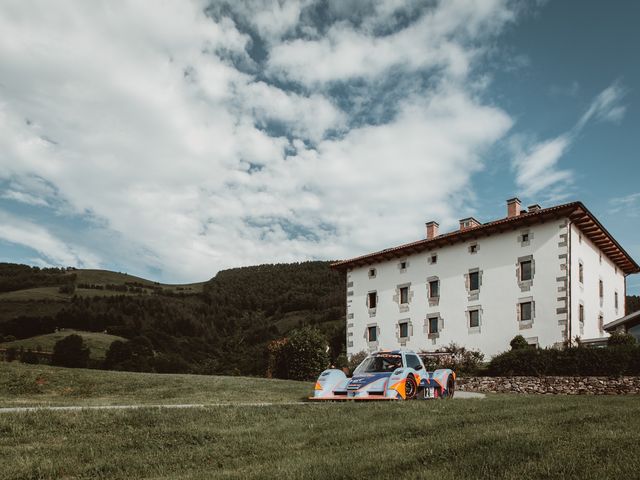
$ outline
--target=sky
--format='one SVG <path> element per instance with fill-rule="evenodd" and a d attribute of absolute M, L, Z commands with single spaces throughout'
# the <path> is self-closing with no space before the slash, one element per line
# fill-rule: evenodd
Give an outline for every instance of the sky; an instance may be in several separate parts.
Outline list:
<path fill-rule="evenodd" d="M 640 2 L 468 0 L 157 1 L 42 1 L 6 0 L 0 3 L 0 261 L 117 270 L 166 282 L 193 282 L 208 279 L 221 269 L 264 263 L 346 258 L 423 238 L 425 221 L 437 220 L 442 231 L 455 230 L 458 220 L 471 215 L 483 222 L 506 216 L 505 199 L 518 195 L 525 206 L 537 202 L 544 207 L 581 199 L 634 258 L 640 261 L 640 160 L 640 63 L 638 59 Z M 640 294 L 640 276 L 628 277 L 628 292 Z"/>

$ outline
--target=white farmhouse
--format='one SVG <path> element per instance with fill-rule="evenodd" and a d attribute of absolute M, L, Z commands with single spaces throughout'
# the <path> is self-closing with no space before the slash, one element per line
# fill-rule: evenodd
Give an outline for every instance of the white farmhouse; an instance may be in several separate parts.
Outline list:
<path fill-rule="evenodd" d="M 570 339 L 595 339 L 607 337 L 603 325 L 625 315 L 626 276 L 640 271 L 640 267 L 625 251 L 580 201 L 543 209 L 536 205 L 521 210 L 520 199 L 514 198 L 507 201 L 507 217 L 483 225 L 473 218 L 460 219 L 460 230 L 439 235 L 437 222 L 426 223 L 426 239 L 332 264 L 334 268 L 347 273 L 347 354 L 351 355 L 359 351 L 403 347 L 415 350 L 433 351 L 452 342 L 482 351 L 488 357 L 507 350 L 512 337 L 520 334 L 531 344 L 542 347 L 557 346 Z"/>

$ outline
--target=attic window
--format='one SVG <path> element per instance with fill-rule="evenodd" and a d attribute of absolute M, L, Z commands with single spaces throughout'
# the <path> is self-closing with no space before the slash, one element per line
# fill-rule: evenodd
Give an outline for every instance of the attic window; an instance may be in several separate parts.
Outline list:
<path fill-rule="evenodd" d="M 404 262 L 400 262 L 400 269 L 402 270 L 406 269 L 406 261 L 402 261 Z"/>
<path fill-rule="evenodd" d="M 432 254 L 430 258 L 430 263 L 432 264 L 436 264 L 438 259 L 437 254 Z"/>
<path fill-rule="evenodd" d="M 371 278 L 375 278 L 376 276 L 376 269 L 374 268 L 370 268 L 368 272 L 368 277 Z"/>
<path fill-rule="evenodd" d="M 477 253 L 478 249 L 478 245 L 476 244 L 471 244 L 469 247 L 469 251 L 472 255 L 473 254 Z"/>
<path fill-rule="evenodd" d="M 529 240 L 529 234 L 527 233 L 523 233 L 522 236 L 522 243 L 530 241 Z"/>

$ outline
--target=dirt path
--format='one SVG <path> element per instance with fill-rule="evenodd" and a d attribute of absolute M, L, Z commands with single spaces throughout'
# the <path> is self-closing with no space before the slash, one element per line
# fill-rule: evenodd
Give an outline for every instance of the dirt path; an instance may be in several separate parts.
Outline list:
<path fill-rule="evenodd" d="M 285 402 L 281 403 L 265 402 L 257 402 L 237 403 L 231 402 L 204 404 L 148 404 L 126 405 L 106 405 L 84 406 L 44 406 L 22 407 L 12 407 L 0 408 L 0 414 L 5 413 L 19 413 L 43 411 L 70 411 L 93 410 L 119 410 L 142 409 L 179 409 L 202 408 L 229 407 L 262 407 L 281 406 L 304 405 L 312 405 L 315 403 L 298 401 L 300 402 Z M 485 398 L 485 394 L 457 391 L 454 398 L 455 399 Z"/>

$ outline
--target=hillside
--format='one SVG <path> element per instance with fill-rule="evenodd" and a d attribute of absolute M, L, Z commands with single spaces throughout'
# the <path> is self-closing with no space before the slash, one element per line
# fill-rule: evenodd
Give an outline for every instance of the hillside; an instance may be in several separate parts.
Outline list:
<path fill-rule="evenodd" d="M 85 345 L 89 347 L 91 352 L 91 358 L 98 359 L 103 359 L 111 343 L 117 340 L 124 341 L 127 340 L 121 337 L 99 332 L 87 332 L 70 329 L 62 329 L 57 332 L 34 336 L 29 338 L 0 343 L 0 348 L 6 349 L 11 348 L 48 352 L 52 352 L 56 342 L 72 334 L 80 335 L 83 338 Z"/>
<path fill-rule="evenodd" d="M 0 337 L 12 336 L 19 340 L 53 333 L 58 327 L 93 332 L 103 332 L 127 339 L 137 339 L 138 344 L 150 345 L 154 357 L 135 364 L 127 363 L 127 368 L 168 372 L 188 372 L 263 375 L 266 368 L 266 346 L 269 341 L 281 337 L 294 328 L 305 325 L 316 325 L 326 334 L 332 345 L 332 356 L 337 356 L 344 347 L 344 278 L 330 269 L 327 262 L 306 262 L 293 264 L 265 265 L 221 271 L 209 282 L 184 285 L 166 285 L 121 273 L 98 270 L 60 269 L 41 269 L 20 265 L 0 264 L 0 321 Z M 16 288 L 10 283 L 13 275 L 18 279 Z"/>

